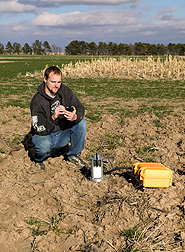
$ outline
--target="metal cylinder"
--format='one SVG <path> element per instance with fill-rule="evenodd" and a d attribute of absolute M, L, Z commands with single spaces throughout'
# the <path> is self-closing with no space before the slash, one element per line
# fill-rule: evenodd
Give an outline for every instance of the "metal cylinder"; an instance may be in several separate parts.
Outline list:
<path fill-rule="evenodd" d="M 104 180 L 103 171 L 103 161 L 104 157 L 96 153 L 96 154 L 90 157 L 91 163 L 91 175 L 90 180 L 94 182 L 100 182 Z"/>

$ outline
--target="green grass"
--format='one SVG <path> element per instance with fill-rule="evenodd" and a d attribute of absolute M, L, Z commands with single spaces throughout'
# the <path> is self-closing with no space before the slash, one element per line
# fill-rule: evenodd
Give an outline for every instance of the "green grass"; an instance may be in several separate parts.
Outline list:
<path fill-rule="evenodd" d="M 161 120 L 157 119 L 155 120 L 154 121 L 154 126 L 158 128 L 165 128 L 165 124 L 160 122 L 160 121 Z"/>
<path fill-rule="evenodd" d="M 71 233 L 74 231 L 70 228 L 67 230 L 62 229 L 61 226 L 63 222 L 66 215 L 63 210 L 63 207 L 60 208 L 58 213 L 52 216 L 51 217 L 48 221 L 43 220 L 40 218 L 31 217 L 25 221 L 29 226 L 27 227 L 31 230 L 31 234 L 33 237 L 37 236 L 48 235 L 46 234 L 50 231 L 52 231 L 57 235 L 59 235 L 63 233 Z"/>
<path fill-rule="evenodd" d="M 25 75 L 27 71 L 33 74 L 35 71 L 39 71 L 45 68 L 46 65 L 57 65 L 62 68 L 62 64 L 67 64 L 71 62 L 72 60 L 73 64 L 78 60 L 84 60 L 86 59 L 91 60 L 92 56 L 72 56 L 52 55 L 41 55 L 43 56 L 35 55 L 5 55 L 0 55 L 1 59 L 0 60 L 5 62 L 0 64 L 0 79 L 2 80 L 6 80 L 17 77 L 18 74 Z M 9 63 L 5 63 L 8 61 L 9 61 Z"/>
<path fill-rule="evenodd" d="M 136 225 L 135 227 L 127 229 L 124 229 L 121 233 L 121 235 L 125 237 L 127 245 L 127 247 L 125 251 L 126 252 L 136 252 L 140 250 L 136 248 L 134 250 L 133 246 L 134 246 L 136 242 L 137 245 L 137 240 L 138 240 L 141 233 L 141 231 Z"/>
<path fill-rule="evenodd" d="M 122 121 L 122 117 L 130 117 L 147 112 L 148 113 L 154 113 L 159 118 L 170 114 L 174 110 L 173 106 L 167 105 L 156 105 L 155 102 L 161 102 L 161 98 L 171 102 L 181 101 L 185 99 L 184 83 L 179 81 L 174 82 L 170 81 L 160 81 L 155 82 L 151 81 L 116 80 L 102 79 L 97 80 L 91 79 L 64 79 L 62 83 L 71 87 L 74 92 L 82 101 L 87 97 L 91 100 L 91 102 L 97 105 L 93 106 L 84 101 L 84 104 L 88 111 L 86 115 L 90 120 L 97 121 L 101 119 L 101 114 L 105 112 L 112 114 L 119 113 L 120 118 Z M 0 81 L 0 107 L 9 106 L 15 106 L 25 108 L 29 108 L 31 99 L 36 92 L 38 85 L 42 82 L 42 78 L 22 77 L 10 79 L 11 81 L 6 80 Z M 140 100 L 140 104 L 138 108 L 131 106 L 128 108 L 124 108 L 120 106 L 119 101 L 128 101 L 133 99 Z M 111 106 L 108 104 L 97 106 L 98 103 L 108 99 L 112 99 Z M 149 85 L 154 86 L 155 92 L 151 92 Z M 173 91 L 178 89 L 178 92 Z M 147 82 L 148 87 L 145 86 Z"/>
<path fill-rule="evenodd" d="M 136 153 L 139 154 L 143 155 L 149 152 L 154 152 L 156 150 L 155 147 L 154 147 L 151 145 L 148 146 L 146 145 L 144 146 L 143 147 L 136 150 Z"/>
<path fill-rule="evenodd" d="M 12 141 L 13 144 L 18 145 L 21 143 L 22 139 L 23 138 L 19 136 L 15 136 Z"/>
<path fill-rule="evenodd" d="M 66 82 L 68 82 L 73 89 L 80 95 L 82 90 L 86 95 L 91 96 L 97 99 L 102 99 L 112 97 L 117 98 L 132 99 L 136 99 L 140 98 L 143 99 L 147 98 L 154 99 L 163 99 L 161 98 L 170 99 L 185 99 L 184 85 L 185 87 L 184 82 L 180 81 L 159 80 L 157 81 L 139 80 L 117 79 L 67 79 Z"/>
<path fill-rule="evenodd" d="M 174 111 L 174 104 L 179 101 L 179 102 L 184 101 L 185 97 L 184 86 L 185 88 L 184 81 L 157 80 L 153 81 L 143 80 L 115 79 L 68 79 L 66 78 L 62 80 L 64 84 L 69 86 L 79 98 L 86 107 L 86 117 L 95 122 L 101 120 L 102 113 L 108 113 L 111 115 L 118 113 L 121 123 L 125 117 L 133 117 L 145 113 L 155 114 L 158 119 L 154 123 L 156 127 L 165 127 L 160 122 L 160 118 L 168 115 Z M 8 58 L 12 63 L 0 63 L 0 107 L 9 106 L 13 106 L 25 108 L 29 108 L 31 99 L 36 92 L 38 86 L 42 81 L 42 77 L 28 77 L 24 76 L 27 71 L 32 73 L 44 69 L 46 65 L 59 65 L 59 67 L 72 61 L 74 63 L 78 60 L 90 59 L 93 57 L 73 56 L 46 56 L 9 56 Z M 130 100 L 139 102 L 139 106 L 131 105 L 128 107 L 124 107 L 119 103 L 122 101 L 130 101 Z M 166 105 L 169 101 L 170 101 L 170 105 Z M 109 101 L 104 104 L 103 101 Z M 6 61 L 7 59 L 1 59 Z M 165 99 L 165 104 L 163 102 Z"/>
<path fill-rule="evenodd" d="M 116 135 L 106 134 L 105 136 L 105 140 L 104 138 L 103 140 L 105 144 L 104 144 L 107 148 L 108 150 L 112 150 L 116 148 L 117 146 L 121 147 L 123 143 L 122 135 Z"/>

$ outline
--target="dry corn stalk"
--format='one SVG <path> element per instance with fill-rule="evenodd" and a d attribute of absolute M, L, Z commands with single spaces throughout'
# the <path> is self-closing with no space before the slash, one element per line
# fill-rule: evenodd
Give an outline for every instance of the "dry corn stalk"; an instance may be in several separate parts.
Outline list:
<path fill-rule="evenodd" d="M 113 58 L 109 58 L 103 59 L 103 58 L 84 61 L 78 61 L 73 66 L 72 62 L 66 65 L 63 64 L 61 69 L 64 77 L 75 78 L 117 78 L 140 79 L 148 79 L 146 80 L 155 79 L 164 79 L 185 80 L 185 60 L 182 58 L 180 58 L 169 56 L 164 59 L 158 57 L 157 60 L 150 56 L 145 59 L 141 59 L 135 58 L 135 59 L 127 57 L 127 58 L 120 57 L 119 59 Z"/>

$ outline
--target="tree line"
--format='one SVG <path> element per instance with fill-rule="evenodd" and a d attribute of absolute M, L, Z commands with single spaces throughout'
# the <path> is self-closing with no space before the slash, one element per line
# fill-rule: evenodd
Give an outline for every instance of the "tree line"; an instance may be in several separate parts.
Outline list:
<path fill-rule="evenodd" d="M 134 44 L 129 44 L 119 43 L 119 44 L 111 42 L 108 43 L 102 42 L 97 43 L 93 42 L 88 43 L 84 41 L 72 40 L 65 48 L 65 53 L 69 55 L 165 55 L 169 54 L 174 55 L 185 55 L 185 44 L 177 43 L 179 44 L 169 43 L 168 45 L 160 44 L 154 44 L 138 42 Z M 0 42 L 0 54 L 32 54 L 41 55 L 51 53 L 61 53 L 62 49 L 58 46 L 54 44 L 50 45 L 46 40 L 43 44 L 40 40 L 36 40 L 31 46 L 26 42 L 23 47 L 18 43 L 14 42 L 13 44 L 9 41 L 5 46 Z"/>
<path fill-rule="evenodd" d="M 112 42 L 107 43 L 103 42 L 99 42 L 98 45 L 94 42 L 88 43 L 84 41 L 79 41 L 75 40 L 71 42 L 65 47 L 65 52 L 66 54 L 75 55 L 83 54 L 96 55 L 164 55 L 168 54 L 175 55 L 185 55 L 185 44 L 176 44 L 170 43 L 166 46 L 162 44 L 151 44 L 147 43 L 137 42 L 134 44 L 127 44 L 121 43 L 117 44 Z"/>
<path fill-rule="evenodd" d="M 33 55 L 31 54 L 41 55 L 49 53 L 59 53 L 62 51 L 61 47 L 58 46 L 54 44 L 50 45 L 46 40 L 43 44 L 41 41 L 37 40 L 30 46 L 28 43 L 23 44 L 25 45 L 23 46 L 20 45 L 22 44 L 15 42 L 12 44 L 9 40 L 5 46 L 1 43 L 0 44 L 0 54 L 28 54 Z"/>

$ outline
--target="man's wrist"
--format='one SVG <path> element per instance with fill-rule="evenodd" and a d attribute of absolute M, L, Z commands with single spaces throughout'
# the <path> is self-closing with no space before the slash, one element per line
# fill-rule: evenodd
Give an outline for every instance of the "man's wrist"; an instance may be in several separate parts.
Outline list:
<path fill-rule="evenodd" d="M 55 120 L 54 114 L 52 114 L 52 119 Z"/>
<path fill-rule="evenodd" d="M 78 120 L 77 119 L 77 114 L 75 114 L 75 118 L 74 121 Z"/>

